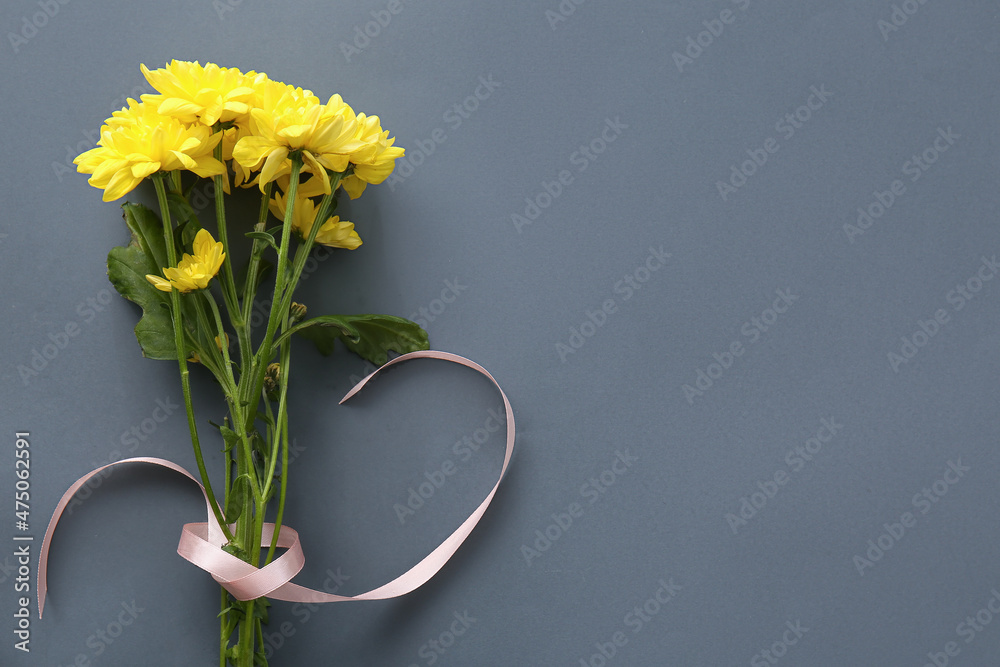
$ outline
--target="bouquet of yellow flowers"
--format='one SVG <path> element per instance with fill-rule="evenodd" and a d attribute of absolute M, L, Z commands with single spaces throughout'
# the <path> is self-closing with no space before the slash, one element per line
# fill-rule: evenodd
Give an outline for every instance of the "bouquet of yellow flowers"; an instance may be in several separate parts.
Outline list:
<path fill-rule="evenodd" d="M 476 515 L 412 571 L 376 591 L 354 598 L 323 597 L 288 582 L 302 563 L 275 568 L 289 552 L 300 558 L 296 532 L 282 525 L 288 474 L 288 392 L 293 334 L 311 340 L 323 354 L 330 354 L 337 342 L 376 365 L 386 365 L 390 349 L 405 356 L 429 349 L 426 331 L 407 319 L 385 315 L 307 315 L 307 307 L 292 300 L 311 252 L 317 245 L 355 250 L 362 242 L 353 224 L 334 215 L 341 192 L 357 199 L 369 185 L 384 182 L 403 153 L 376 117 L 356 112 L 337 94 L 324 103 L 310 91 L 273 80 L 263 73 L 175 60 L 159 70 L 140 69 L 157 94 L 143 95 L 105 121 L 98 146 L 76 157 L 75 163 L 107 201 L 119 200 L 149 178 L 155 189 L 160 214 L 137 203 L 122 204 L 131 242 L 109 251 L 108 277 L 119 293 L 143 309 L 135 333 L 144 357 L 178 363 L 190 437 L 211 516 L 201 535 L 210 552 L 202 552 L 196 531 L 185 530 L 178 552 L 209 571 L 223 585 L 219 665 L 267 665 L 260 624 L 267 622 L 268 596 L 315 601 L 391 598 L 425 582 L 452 553 L 479 519 Z M 215 427 L 224 450 L 224 480 L 221 496 L 207 474 L 190 388 L 191 366 L 205 368 L 222 388 L 228 412 Z M 239 225 L 239 233 L 250 238 L 248 256 L 235 265 L 224 195 L 239 187 L 260 189 L 260 209 L 254 224 Z M 202 226 L 189 200 L 199 179 L 213 179 L 215 190 L 215 236 Z M 252 330 L 251 317 L 259 291 L 274 275 L 264 332 Z M 447 359 L 486 371 L 454 354 L 418 353 Z M 39 613 L 44 600 L 44 553 L 43 545 L 39 592 Z M 272 499 L 277 501 L 274 524 L 263 521 Z M 513 443 L 513 421 L 508 422 L 508 457 Z M 57 510 L 45 539 L 47 545 L 61 509 Z M 269 212 L 281 221 L 271 227 Z M 290 551 L 276 559 L 280 547 Z"/>

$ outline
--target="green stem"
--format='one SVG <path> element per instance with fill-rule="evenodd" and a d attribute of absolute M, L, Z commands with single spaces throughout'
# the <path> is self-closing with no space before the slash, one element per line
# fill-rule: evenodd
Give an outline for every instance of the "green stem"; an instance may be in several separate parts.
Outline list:
<path fill-rule="evenodd" d="M 270 563 L 273 557 L 281 528 L 287 486 L 288 456 L 288 430 L 287 397 L 289 383 L 291 350 L 290 341 L 286 339 L 280 346 L 281 371 L 280 378 L 280 393 L 275 438 L 275 444 L 281 442 L 282 462 L 279 504 L 273 536 L 266 557 L 265 564 Z M 270 466 L 265 493 L 266 497 L 272 483 L 277 456 L 277 451 L 272 451 Z M 282 329 L 286 329 L 289 324 L 289 318 L 286 314 L 283 324 Z"/>
<path fill-rule="evenodd" d="M 218 379 L 225 389 L 226 397 L 237 396 L 237 384 L 232 370 L 232 366 L 225 339 L 226 334 L 224 330 L 220 314 L 216 303 L 210 294 L 205 293 L 205 298 L 213 315 L 219 338 L 219 346 L 221 350 L 226 371 L 226 376 Z M 241 429 L 237 431 L 244 454 L 248 461 L 252 461 L 252 452 L 246 429 Z M 235 424 L 243 424 L 242 407 L 235 401 L 229 400 L 229 407 Z M 259 483 L 255 473 L 249 476 L 254 496 L 259 502 L 263 499 Z"/>
<path fill-rule="evenodd" d="M 282 239 L 278 254 L 274 294 L 271 305 L 266 333 L 254 359 L 253 368 L 256 377 L 252 378 L 252 386 L 248 385 L 249 390 L 242 398 L 247 401 L 256 400 L 261 393 L 267 365 L 272 356 L 272 342 L 283 313 L 280 306 L 287 285 L 288 255 L 291 238 L 292 221 L 302 162 L 301 154 L 295 153 L 290 155 L 291 161 L 291 173 L 289 186 L 286 194 L 287 202 L 282 232 Z M 249 430 L 253 424 L 248 423 L 243 426 Z"/>
<path fill-rule="evenodd" d="M 241 318 L 236 316 L 240 311 L 233 273 L 225 211 L 224 190 L 224 179 L 229 177 L 220 174 L 214 177 L 215 193 L 215 203 L 218 235 L 226 256 L 223 263 L 221 281 L 223 298 L 229 315 L 237 335 L 241 360 L 246 359 L 249 346 L 247 332 L 243 326 Z M 215 146 L 215 158 L 222 162 L 222 140 Z"/>
<path fill-rule="evenodd" d="M 262 254 L 267 247 L 264 242 L 255 239 L 252 245 L 246 280 L 244 285 L 243 306 L 242 315 L 245 329 L 249 332 L 250 328 L 250 320 L 256 295 L 256 276 L 259 269 Z M 258 217 L 258 221 L 255 230 L 263 231 L 267 218 L 271 194 L 273 187 L 273 182 L 268 182 L 262 194 L 262 199 Z"/>
<path fill-rule="evenodd" d="M 227 636 L 226 629 L 228 626 L 228 614 L 231 612 L 225 611 L 228 607 L 228 595 L 226 589 L 220 587 L 221 597 L 221 609 L 223 610 L 220 616 L 220 667 L 226 667 L 226 651 L 228 644 L 229 637 Z"/>
<path fill-rule="evenodd" d="M 291 288 L 282 298 L 282 312 L 287 312 L 291 304 L 291 299 L 300 278 L 309 254 L 313 246 L 320 227 L 326 222 L 332 202 L 336 196 L 336 191 L 343 176 L 341 172 L 330 175 L 331 187 L 331 193 L 324 197 L 317 211 L 316 216 L 308 237 L 299 245 L 294 259 L 290 284 Z"/>
<path fill-rule="evenodd" d="M 204 461 L 200 445 L 191 397 L 189 374 L 184 345 L 184 335 L 179 290 L 173 289 L 170 293 L 170 303 L 174 332 L 174 339 L 181 378 L 183 396 L 188 419 L 188 424 L 200 477 L 213 512 L 227 538 L 233 539 L 226 525 L 214 493 Z M 163 172 L 158 172 L 153 179 L 163 222 L 168 261 L 171 267 L 176 266 L 177 261 L 164 179 L 168 176 Z"/>

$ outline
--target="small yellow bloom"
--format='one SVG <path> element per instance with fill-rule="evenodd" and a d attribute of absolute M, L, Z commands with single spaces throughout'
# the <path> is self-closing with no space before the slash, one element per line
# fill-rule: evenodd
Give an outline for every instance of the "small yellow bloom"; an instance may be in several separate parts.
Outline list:
<path fill-rule="evenodd" d="M 196 62 L 173 60 L 163 68 L 150 71 L 143 63 L 141 70 L 150 85 L 161 94 L 142 95 L 142 100 L 155 108 L 160 114 L 173 117 L 184 123 L 190 124 L 199 123 L 210 126 L 217 122 L 237 122 L 246 120 L 256 90 L 252 86 L 257 75 L 254 71 L 244 74 L 238 69 L 221 67 L 213 63 L 207 63 L 203 66 Z"/>
<path fill-rule="evenodd" d="M 213 135 L 210 128 L 203 126 L 188 127 L 176 119 L 161 115 L 152 106 L 129 99 L 129 106 L 113 113 L 102 128 L 98 146 L 79 155 L 74 161 L 80 173 L 93 174 L 88 182 L 93 186 L 104 190 L 103 201 L 110 201 L 120 198 L 135 188 L 146 177 L 156 172 L 187 169 L 203 177 L 224 173 L 225 166 L 211 155 L 222 134 Z"/>
<path fill-rule="evenodd" d="M 163 268 L 163 274 L 167 279 L 148 274 L 145 278 L 159 290 L 169 292 L 174 288 L 182 292 L 188 292 L 199 289 L 204 289 L 218 272 L 225 257 L 222 243 L 216 241 L 207 230 L 202 229 L 196 234 L 193 244 L 194 255 L 184 254 L 177 267 Z"/>
<path fill-rule="evenodd" d="M 362 241 L 355 230 L 352 222 L 340 220 L 339 216 L 331 216 L 318 230 L 315 238 L 315 242 L 325 246 L 354 250 L 361 245 Z M 307 197 L 301 197 L 296 199 L 292 222 L 293 229 L 304 239 L 308 237 L 312 226 L 315 222 L 317 211 L 315 203 Z M 269 207 L 271 211 L 276 217 L 284 220 L 287 198 L 278 193 L 270 202 Z"/>

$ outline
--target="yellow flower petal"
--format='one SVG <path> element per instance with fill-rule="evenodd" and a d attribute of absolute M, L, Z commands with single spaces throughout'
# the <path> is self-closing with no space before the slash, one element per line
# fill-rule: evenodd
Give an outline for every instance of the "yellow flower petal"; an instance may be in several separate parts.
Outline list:
<path fill-rule="evenodd" d="M 265 161 L 260 174 L 260 185 L 262 192 L 266 183 L 271 182 L 276 177 L 283 166 L 283 162 L 287 158 L 289 150 L 283 146 L 279 146 L 272 149 Z"/>
<path fill-rule="evenodd" d="M 173 288 L 170 282 L 158 276 L 147 274 L 145 277 L 153 286 L 162 291 L 168 292 L 172 291 Z"/>

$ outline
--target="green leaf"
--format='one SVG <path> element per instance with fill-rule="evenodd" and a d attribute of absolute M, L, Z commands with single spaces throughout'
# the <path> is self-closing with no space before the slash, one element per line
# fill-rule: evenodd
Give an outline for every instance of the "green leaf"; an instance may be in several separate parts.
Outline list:
<path fill-rule="evenodd" d="M 252 231 L 245 233 L 246 237 L 257 240 L 260 240 L 265 242 L 277 252 L 278 251 L 278 247 L 274 237 L 270 234 L 266 232 Z"/>
<path fill-rule="evenodd" d="M 271 602 L 266 598 L 259 598 L 255 601 L 254 608 L 254 617 L 261 619 L 261 622 L 266 625 L 269 624 L 269 607 L 271 606 Z"/>
<path fill-rule="evenodd" d="M 250 555 L 245 550 L 236 543 L 230 542 L 223 546 L 222 550 L 243 560 L 249 563 Z"/>
<path fill-rule="evenodd" d="M 251 445 L 252 451 L 256 451 L 262 458 L 266 459 L 269 454 L 266 441 L 262 435 L 255 429 L 250 435 Z"/>
<path fill-rule="evenodd" d="M 182 195 L 175 193 L 168 193 L 167 197 L 169 209 L 172 217 L 178 226 L 180 232 L 180 240 L 185 248 L 190 247 L 197 233 L 202 228 L 197 215 L 187 199 Z"/>
<path fill-rule="evenodd" d="M 159 275 L 159 267 L 167 267 L 167 255 L 165 247 L 162 221 L 152 210 L 143 205 L 126 202 L 123 206 L 123 213 L 126 223 L 132 234 L 132 241 L 142 249 L 144 253 L 157 268 L 156 274 Z"/>
<path fill-rule="evenodd" d="M 361 332 L 350 324 L 351 316 L 328 315 L 309 319 L 295 325 L 284 332 L 273 341 L 272 346 L 276 349 L 294 333 L 313 341 L 320 353 L 326 356 L 332 354 L 336 340 L 345 337 L 355 342 L 360 341 Z"/>
<path fill-rule="evenodd" d="M 239 437 L 236 432 L 226 426 L 218 426 L 219 429 L 224 439 L 225 445 L 223 452 L 229 452 L 233 447 L 238 445 L 239 441 Z"/>
<path fill-rule="evenodd" d="M 328 326 L 316 326 L 298 330 L 295 332 L 302 337 L 313 342 L 318 351 L 324 356 L 330 356 L 334 351 L 336 342 L 341 336 L 339 330 Z"/>
<path fill-rule="evenodd" d="M 429 349 L 428 333 L 417 324 L 404 318 L 385 315 L 362 315 L 357 317 L 351 323 L 361 332 L 360 341 L 354 342 L 345 338 L 344 342 L 347 348 L 359 356 L 379 366 L 388 361 L 387 353 L 390 349 L 400 354 Z"/>
<path fill-rule="evenodd" d="M 288 335 L 295 333 L 312 341 L 323 356 L 331 355 L 336 340 L 341 340 L 347 348 L 359 356 L 377 365 L 382 365 L 388 361 L 388 351 L 392 350 L 400 354 L 429 348 L 428 335 L 420 326 L 407 319 L 388 315 L 367 314 L 348 316 L 325 316 L 309 319 L 290 329 L 275 341 L 275 347 Z"/>
<path fill-rule="evenodd" d="M 234 480 L 226 503 L 225 514 L 226 521 L 229 523 L 235 523 L 241 516 L 250 483 L 250 479 L 247 473 L 239 476 Z"/>
<path fill-rule="evenodd" d="M 145 235 L 149 231 L 149 220 L 146 214 L 153 215 L 147 209 L 146 213 L 136 210 L 126 212 L 126 220 L 132 219 L 129 225 L 133 230 L 132 241 L 129 246 L 112 248 L 108 256 L 107 264 L 109 281 L 122 296 L 140 306 L 144 313 L 134 330 L 143 354 L 147 358 L 176 361 L 177 357 L 169 308 L 169 293 L 158 290 L 145 278 L 147 274 L 160 275 L 160 269 L 155 265 L 157 253 L 163 248 L 162 230 L 159 237 L 160 242 L 157 248 L 154 234 Z"/>
<path fill-rule="evenodd" d="M 274 421 L 272 417 L 268 415 L 264 412 L 259 412 L 256 418 L 263 422 L 269 427 L 273 429 L 274 427 Z"/>

